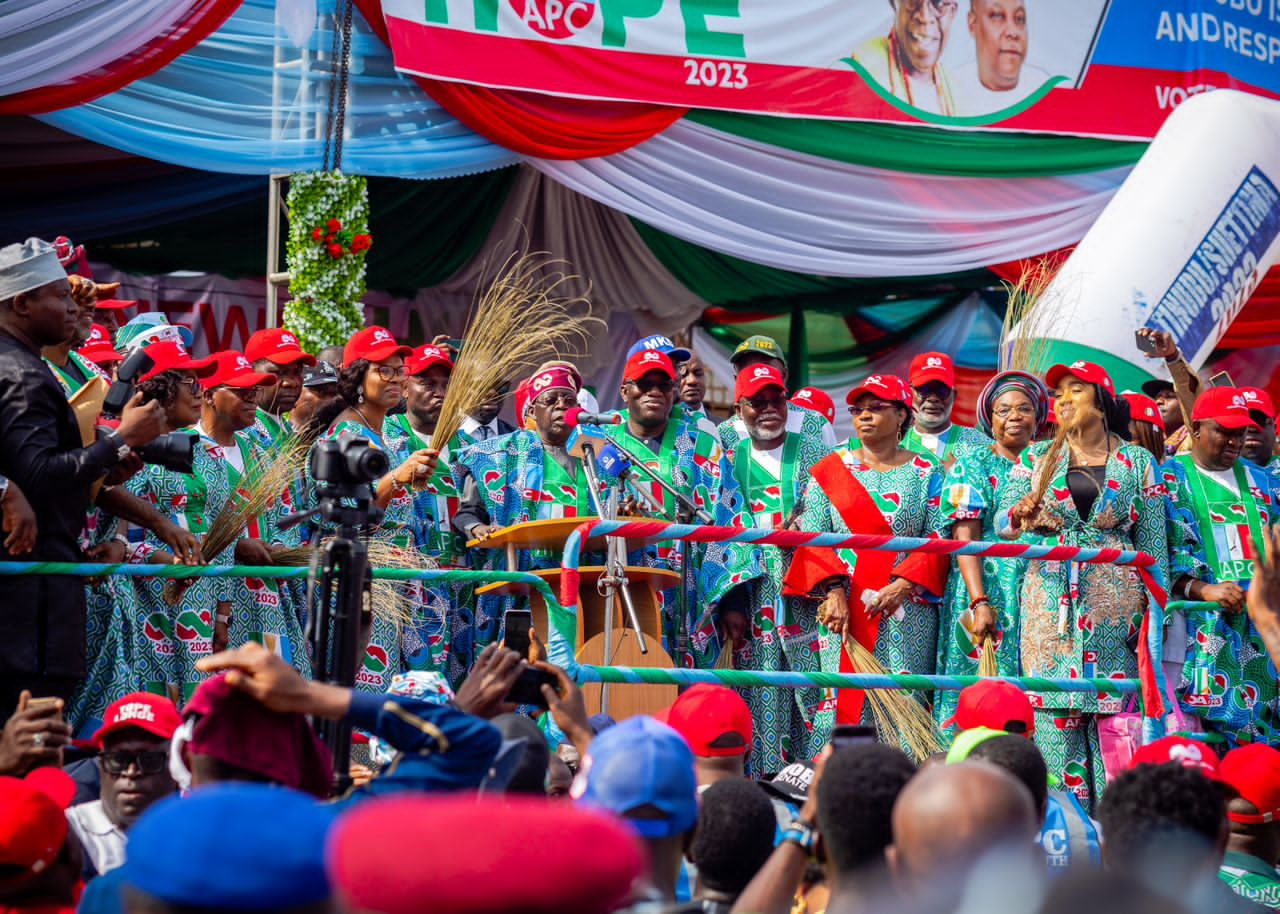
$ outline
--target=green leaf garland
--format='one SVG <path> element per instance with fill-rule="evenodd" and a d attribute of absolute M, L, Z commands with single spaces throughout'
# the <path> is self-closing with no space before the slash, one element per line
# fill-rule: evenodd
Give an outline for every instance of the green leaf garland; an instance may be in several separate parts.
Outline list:
<path fill-rule="evenodd" d="M 291 301 L 285 306 L 284 324 L 298 336 L 304 348 L 314 353 L 325 347 L 344 344 L 364 323 L 362 298 L 366 290 L 366 253 L 373 240 L 368 233 L 369 208 L 366 178 L 334 172 L 310 172 L 291 176 L 288 193 L 289 223 L 287 246 Z"/>

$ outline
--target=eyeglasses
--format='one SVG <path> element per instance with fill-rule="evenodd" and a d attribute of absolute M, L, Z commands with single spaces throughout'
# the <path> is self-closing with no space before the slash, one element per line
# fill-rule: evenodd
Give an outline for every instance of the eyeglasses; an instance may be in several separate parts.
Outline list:
<path fill-rule="evenodd" d="M 179 389 L 185 389 L 194 396 L 198 397 L 202 391 L 202 387 L 198 379 L 194 378 L 190 378 L 180 382 Z"/>
<path fill-rule="evenodd" d="M 994 416 L 1000 418 L 1005 418 L 1013 414 L 1026 417 L 1034 417 L 1036 411 L 1034 407 L 1026 404 L 1015 406 L 1004 406 L 996 407 L 993 411 Z"/>
<path fill-rule="evenodd" d="M 935 16 L 941 17 L 954 14 L 958 7 L 958 0 L 900 0 L 904 9 L 913 15 L 919 12 L 926 6 L 932 11 Z"/>
<path fill-rule="evenodd" d="M 634 386 L 642 393 L 646 392 L 650 390 L 655 390 L 663 394 L 671 393 L 675 388 L 674 382 L 667 378 L 647 379 L 643 377 L 641 379 L 635 380 L 628 380 L 627 383 Z"/>
<path fill-rule="evenodd" d="M 564 392 L 553 392 L 541 395 L 535 399 L 534 403 L 540 407 L 551 408 L 558 406 L 563 406 L 570 407 L 577 404 L 576 394 L 566 391 Z"/>
<path fill-rule="evenodd" d="M 773 407 L 777 409 L 784 407 L 787 401 L 785 396 L 780 395 L 768 396 L 757 395 L 749 398 L 744 398 L 746 403 L 749 404 L 754 411 L 759 412 L 769 407 Z"/>
<path fill-rule="evenodd" d="M 895 409 L 901 408 L 899 404 L 880 401 L 873 401 L 863 405 L 854 405 L 849 407 L 849 411 L 852 417 L 856 418 L 865 412 L 875 415 Z"/>
<path fill-rule="evenodd" d="M 913 391 L 916 397 L 922 400 L 934 399 L 943 402 L 950 396 L 952 390 L 940 382 L 930 382 L 920 387 L 912 387 Z"/>
<path fill-rule="evenodd" d="M 236 388 L 224 385 L 218 389 L 228 391 L 242 401 L 247 402 L 256 400 L 259 392 L 262 388 L 257 386 L 246 388 Z"/>
<path fill-rule="evenodd" d="M 389 382 L 395 380 L 404 380 L 407 376 L 407 370 L 403 365 L 395 368 L 384 365 L 378 365 L 376 371 L 381 380 Z"/>
<path fill-rule="evenodd" d="M 103 770 L 113 776 L 123 775 L 130 767 L 135 767 L 144 775 L 153 775 L 158 774 L 167 769 L 169 754 L 166 750 L 148 750 L 134 752 L 116 751 L 103 753 L 100 757 Z"/>

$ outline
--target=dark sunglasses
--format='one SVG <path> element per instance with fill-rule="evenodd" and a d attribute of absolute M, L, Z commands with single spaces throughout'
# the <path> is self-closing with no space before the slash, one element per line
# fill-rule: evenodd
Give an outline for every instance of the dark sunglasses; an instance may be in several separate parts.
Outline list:
<path fill-rule="evenodd" d="M 635 387 L 642 393 L 648 392 L 650 390 L 655 390 L 663 394 L 671 393 L 675 388 L 674 382 L 669 379 L 664 377 L 658 378 L 649 378 L 643 377 L 639 379 L 628 380 L 627 383 Z"/>
<path fill-rule="evenodd" d="M 136 766 L 143 775 L 157 775 L 167 768 L 170 753 L 164 750 L 149 750 L 135 752 L 115 751 L 103 753 L 100 757 L 103 770 L 113 776 L 123 775 L 130 767 Z"/>

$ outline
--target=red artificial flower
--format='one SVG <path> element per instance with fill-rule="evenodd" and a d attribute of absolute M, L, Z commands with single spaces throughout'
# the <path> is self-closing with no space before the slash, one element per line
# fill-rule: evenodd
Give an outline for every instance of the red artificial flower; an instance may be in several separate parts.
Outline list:
<path fill-rule="evenodd" d="M 335 218 L 328 220 L 327 227 L 330 232 L 337 232 L 342 228 L 342 224 L 340 220 Z"/>
<path fill-rule="evenodd" d="M 354 252 L 362 252 L 367 250 L 371 247 L 372 239 L 370 234 L 357 234 L 352 238 L 351 249 Z"/>
<path fill-rule="evenodd" d="M 313 229 L 312 236 L 313 240 L 317 242 L 321 241 L 324 235 L 324 229 L 317 227 Z"/>
<path fill-rule="evenodd" d="M 327 247 L 327 251 L 330 257 L 336 259 L 342 257 L 344 252 L 342 246 L 338 244 L 329 244 Z"/>

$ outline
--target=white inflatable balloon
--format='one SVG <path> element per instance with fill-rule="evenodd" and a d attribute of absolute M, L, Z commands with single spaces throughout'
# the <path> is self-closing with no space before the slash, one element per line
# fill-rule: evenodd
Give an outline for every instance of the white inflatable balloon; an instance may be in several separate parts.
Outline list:
<path fill-rule="evenodd" d="M 1200 368 L 1280 252 L 1280 102 L 1230 90 L 1217 90 L 1194 96 L 1177 108 L 1102 214 L 1061 268 L 1042 299 L 1052 312 L 1034 321 L 1036 334 L 1053 341 L 1037 359 L 1041 371 L 1053 362 L 1092 361 L 1105 366 L 1118 388 L 1135 387 L 1164 369 L 1158 360 L 1147 359 L 1135 346 L 1134 331 L 1144 326 L 1171 332 L 1185 356 Z"/>

